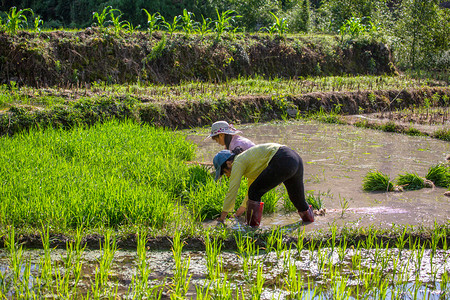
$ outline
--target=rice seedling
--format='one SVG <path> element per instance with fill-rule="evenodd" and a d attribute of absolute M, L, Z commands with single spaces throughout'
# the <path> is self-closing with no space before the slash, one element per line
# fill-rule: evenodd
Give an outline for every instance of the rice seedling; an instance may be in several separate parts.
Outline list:
<path fill-rule="evenodd" d="M 304 293 L 303 289 L 304 281 L 304 280 L 297 268 L 295 264 L 290 264 L 288 268 L 288 271 L 287 278 L 284 279 L 284 287 L 293 299 L 303 299 Z"/>
<path fill-rule="evenodd" d="M 207 233 L 205 238 L 206 258 L 206 264 L 208 272 L 209 277 L 212 281 L 220 275 L 216 273 L 217 269 L 216 266 L 218 265 L 219 261 L 221 250 L 222 245 L 217 238 L 211 238 L 211 234 Z"/>
<path fill-rule="evenodd" d="M 288 268 L 291 263 L 292 248 L 292 244 L 290 244 L 289 247 L 289 249 L 286 245 L 285 248 L 286 249 L 283 253 L 283 267 L 284 269 Z"/>
<path fill-rule="evenodd" d="M 298 254 L 299 256 L 304 247 L 305 230 L 304 226 L 302 230 L 303 231 L 298 230 L 297 239 L 296 249 L 297 249 Z"/>
<path fill-rule="evenodd" d="M 306 194 L 306 202 L 311 205 L 313 209 L 320 210 L 323 206 L 323 201 L 322 196 L 325 194 L 319 192 L 316 196 L 312 191 L 308 191 Z"/>
<path fill-rule="evenodd" d="M 173 238 L 172 244 L 172 248 L 173 258 L 175 263 L 174 270 L 173 281 L 171 287 L 171 299 L 184 298 L 189 288 L 189 286 L 192 275 L 188 276 L 189 267 L 190 263 L 190 258 L 182 260 L 182 253 L 183 243 L 179 232 L 176 232 Z"/>
<path fill-rule="evenodd" d="M 436 186 L 441 187 L 448 187 L 450 183 L 450 170 L 448 165 L 442 164 L 437 164 L 435 165 L 430 167 L 427 174 L 425 178 L 433 182 Z"/>
<path fill-rule="evenodd" d="M 414 173 L 407 173 L 403 174 L 400 174 L 397 179 L 397 184 L 406 190 L 416 190 L 424 188 L 424 181 L 421 177 Z"/>
<path fill-rule="evenodd" d="M 204 286 L 202 287 L 198 285 L 195 286 L 196 290 L 196 299 L 200 300 L 204 300 L 211 299 L 211 295 L 209 293 L 209 285 Z"/>
<path fill-rule="evenodd" d="M 76 237 L 75 242 L 69 241 L 66 244 L 66 254 L 63 260 L 62 268 L 55 268 L 55 279 L 56 293 L 57 295 L 66 299 L 77 298 L 78 290 L 78 284 L 80 284 L 82 267 L 81 256 L 84 250 L 80 245 L 81 241 L 81 230 L 77 229 Z"/>
<path fill-rule="evenodd" d="M 245 253 L 241 256 L 242 260 L 242 270 L 244 278 L 246 281 L 251 282 L 252 280 L 252 275 L 254 271 L 258 264 L 258 262 L 256 258 L 259 254 L 259 247 L 256 246 L 256 240 L 254 240 L 250 238 L 246 238 L 245 241 Z"/>
<path fill-rule="evenodd" d="M 109 230 L 107 230 L 104 235 L 103 248 L 101 243 L 100 245 L 100 249 L 102 252 L 100 259 L 97 260 L 98 264 L 95 270 L 94 281 L 91 287 L 92 296 L 95 298 L 101 297 L 103 295 L 107 295 L 109 287 L 109 278 L 114 257 L 115 253 L 117 250 L 115 237 L 112 237 L 112 232 Z"/>
<path fill-rule="evenodd" d="M 256 279 L 250 288 L 250 292 L 252 296 L 252 299 L 258 300 L 261 299 L 261 295 L 263 291 L 263 288 L 265 280 L 263 274 L 263 265 L 262 263 L 257 265 L 256 275 Z"/>
<path fill-rule="evenodd" d="M 14 225 L 8 228 L 8 233 L 5 240 L 5 244 L 8 254 L 8 266 L 5 275 L 2 274 L 2 289 L 0 292 L 6 291 L 4 292 L 14 295 L 18 298 L 25 298 L 33 296 L 29 288 L 31 276 L 30 271 L 30 262 L 24 262 L 24 252 L 22 246 L 18 246 L 16 242 L 15 231 Z"/>
<path fill-rule="evenodd" d="M 137 262 L 136 273 L 133 277 L 131 286 L 133 287 L 133 297 L 140 299 L 144 298 L 152 294 L 154 288 L 149 288 L 148 281 L 149 276 L 151 271 L 148 265 L 147 258 L 147 251 L 146 249 L 147 233 L 142 229 L 136 233 L 137 239 Z"/>
<path fill-rule="evenodd" d="M 393 184 L 390 180 L 389 176 L 382 173 L 382 172 L 375 170 L 376 171 L 371 171 L 367 173 L 365 177 L 363 179 L 363 190 L 371 192 L 374 191 L 385 191 L 385 192 L 394 190 L 393 189 Z"/>
<path fill-rule="evenodd" d="M 53 266 L 52 265 L 51 253 L 49 235 L 49 226 L 45 227 L 43 226 L 41 231 L 40 232 L 41 239 L 44 252 L 44 255 L 41 257 L 39 267 L 40 265 L 40 277 L 39 279 L 41 284 L 46 285 L 50 284 L 52 281 Z"/>
<path fill-rule="evenodd" d="M 343 218 L 345 213 L 347 210 L 349 206 L 349 202 L 348 201 L 345 197 L 341 197 L 341 195 L 339 195 L 339 201 L 341 208 L 341 218 Z"/>
<path fill-rule="evenodd" d="M 338 91 L 356 91 L 362 89 L 373 89 L 377 90 L 415 88 L 421 88 L 423 83 L 410 77 L 386 76 L 376 76 L 367 75 L 363 76 L 337 76 L 298 78 L 290 79 L 277 78 L 269 79 L 259 76 L 248 77 L 242 76 L 238 78 L 228 80 L 223 83 L 194 81 L 181 83 L 177 85 L 139 84 L 112 85 L 104 83 L 92 83 L 91 88 L 75 88 L 71 90 L 71 95 L 67 96 L 67 89 L 49 88 L 44 91 L 29 87 L 23 87 L 10 90 L 4 86 L 0 86 L 0 93 L 5 95 L 4 103 L 9 105 L 16 104 L 44 105 L 51 107 L 64 101 L 66 96 L 72 99 L 81 99 L 86 91 L 93 93 L 95 98 L 108 97 L 112 95 L 137 96 L 150 96 L 152 100 L 161 102 L 170 101 L 176 101 L 188 99 L 201 102 L 218 102 L 228 97 L 272 95 L 298 95 L 315 92 Z M 333 110 L 335 116 L 341 111 Z M 335 121 L 336 117 L 332 116 L 330 120 Z"/>
<path fill-rule="evenodd" d="M 335 279 L 331 281 L 331 299 L 343 299 L 341 300 L 349 299 L 350 295 L 350 294 L 347 289 L 347 287 L 348 277 L 344 276 L 339 276 L 339 279 Z"/>
<path fill-rule="evenodd" d="M 397 238 L 396 242 L 395 243 L 396 248 L 401 252 L 404 249 L 407 242 L 406 236 L 407 230 L 407 229 L 408 228 L 404 227 L 400 234 Z"/>

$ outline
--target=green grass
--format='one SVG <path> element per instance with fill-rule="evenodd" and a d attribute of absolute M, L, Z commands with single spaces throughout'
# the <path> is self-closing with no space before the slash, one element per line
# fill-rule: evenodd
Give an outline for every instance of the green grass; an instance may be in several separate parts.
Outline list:
<path fill-rule="evenodd" d="M 88 129 L 78 128 L 68 131 L 52 129 L 30 133 L 23 133 L 14 138 L 2 137 L 0 145 L 0 157 L 2 185 L 0 192 L 0 222 L 3 226 L 9 224 L 39 226 L 42 219 L 55 228 L 95 227 L 100 226 L 113 227 L 130 224 L 143 224 L 159 229 L 174 219 L 177 205 L 173 199 L 181 193 L 188 168 L 183 161 L 194 158 L 195 145 L 186 142 L 184 136 L 162 129 L 158 129 L 130 122 L 121 123 L 110 122 L 103 125 L 99 124 Z"/>
<path fill-rule="evenodd" d="M 390 180 L 389 176 L 382 173 L 382 172 L 375 170 L 376 171 L 371 171 L 367 173 L 367 174 L 363 179 L 363 190 L 366 191 L 372 192 L 373 191 L 385 191 L 385 192 L 394 190 L 393 189 L 393 184 Z"/>
<path fill-rule="evenodd" d="M 416 174 L 410 173 L 406 173 L 398 176 L 397 181 L 398 185 L 403 187 L 403 189 L 408 190 L 416 190 L 424 188 L 424 182 L 423 178 L 422 178 Z"/>

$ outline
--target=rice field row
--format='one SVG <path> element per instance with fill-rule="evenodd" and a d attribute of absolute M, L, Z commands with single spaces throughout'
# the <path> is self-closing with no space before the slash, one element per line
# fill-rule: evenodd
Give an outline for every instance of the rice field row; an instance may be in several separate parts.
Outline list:
<path fill-rule="evenodd" d="M 104 83 L 93 83 L 87 87 L 67 89 L 61 88 L 38 89 L 27 87 L 19 87 L 14 83 L 10 85 L 3 85 L 0 89 L 0 108 L 5 108 L 12 104 L 20 104 L 46 106 L 61 104 L 68 100 L 74 100 L 84 97 L 90 97 L 94 94 L 98 96 L 129 96 L 144 100 L 161 102 L 182 101 L 208 101 L 247 96 L 280 95 L 299 95 L 314 92 L 321 92 L 371 90 L 398 90 L 412 88 L 417 88 L 440 84 L 429 80 L 417 79 L 406 76 L 337 76 L 300 78 L 291 80 L 276 78 L 269 79 L 260 77 L 232 79 L 222 83 L 204 82 L 185 82 L 174 86 L 151 84 L 111 85 Z"/>
<path fill-rule="evenodd" d="M 159 252 L 149 251 L 146 246 L 147 232 L 136 231 L 137 251 L 125 251 L 118 249 L 114 235 L 107 230 L 100 251 L 87 250 L 80 243 L 80 230 L 73 241 L 67 242 L 66 250 L 57 250 L 50 248 L 48 227 L 40 231 L 43 250 L 37 253 L 24 250 L 15 240 L 13 227 L 6 238 L 6 250 L 0 250 L 0 297 L 16 299 L 46 298 L 71 299 L 278 299 L 447 299 L 450 295 L 450 253 L 448 249 L 448 229 L 437 226 L 432 231 L 433 237 L 427 242 L 421 242 L 420 238 L 406 237 L 407 228 L 402 229 L 394 245 L 379 239 L 376 231 L 369 230 L 365 240 L 360 240 L 355 244 L 344 231 L 338 232 L 335 226 L 331 228 L 331 236 L 327 241 L 305 240 L 304 231 L 298 231 L 297 244 L 283 243 L 283 229 L 275 228 L 267 234 L 263 247 L 257 245 L 257 239 L 252 233 L 234 232 L 233 237 L 237 247 L 233 252 L 222 251 L 223 242 L 220 228 L 206 232 L 204 237 L 205 251 L 183 251 L 184 241 L 179 231 L 173 235 L 171 252 Z"/>

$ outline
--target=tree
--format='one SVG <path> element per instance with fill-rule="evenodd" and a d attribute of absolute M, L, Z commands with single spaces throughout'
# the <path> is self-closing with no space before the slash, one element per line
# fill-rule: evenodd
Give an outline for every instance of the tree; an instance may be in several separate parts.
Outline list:
<path fill-rule="evenodd" d="M 404 50 L 406 55 L 406 60 L 413 69 L 417 67 L 419 62 L 425 57 L 431 53 L 434 49 L 433 33 L 436 29 L 436 27 L 442 25 L 437 23 L 439 0 L 403 0 L 400 8 L 401 14 L 397 24 L 396 33 L 400 40 L 400 45 L 402 49 L 398 49 L 398 51 Z"/>

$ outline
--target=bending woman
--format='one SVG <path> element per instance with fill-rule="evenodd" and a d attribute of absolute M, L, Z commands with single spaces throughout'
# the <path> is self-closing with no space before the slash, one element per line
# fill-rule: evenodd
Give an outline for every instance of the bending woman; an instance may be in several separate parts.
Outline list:
<path fill-rule="evenodd" d="M 229 150 L 236 154 L 238 154 L 254 146 L 254 143 L 248 139 L 238 135 L 241 131 L 234 129 L 233 125 L 229 124 L 225 121 L 219 121 L 212 124 L 211 131 L 210 135 L 208 137 L 212 138 L 214 141 L 223 146 L 225 146 L 225 149 Z"/>
<path fill-rule="evenodd" d="M 249 186 L 246 198 L 240 208 L 236 211 L 235 216 L 240 216 L 247 208 L 246 218 L 248 224 L 254 227 L 258 227 L 262 216 L 262 212 L 261 197 L 270 190 L 274 188 L 281 183 L 285 185 L 290 200 L 296 208 L 303 222 L 314 222 L 314 215 L 312 210 L 305 199 L 303 176 L 303 163 L 301 157 L 293 150 L 286 146 L 274 143 L 267 143 L 254 146 L 241 154 L 237 155 L 228 150 L 223 150 L 216 154 L 213 160 L 216 171 L 215 180 L 217 180 L 224 174 L 230 178 L 229 188 L 224 200 L 222 212 L 217 221 L 223 223 L 229 212 L 234 209 L 235 201 L 242 177 L 247 177 Z"/>

